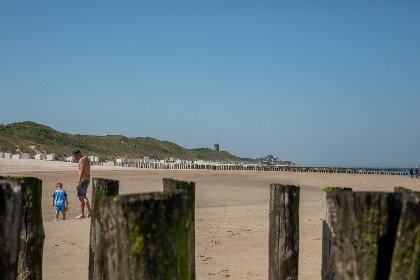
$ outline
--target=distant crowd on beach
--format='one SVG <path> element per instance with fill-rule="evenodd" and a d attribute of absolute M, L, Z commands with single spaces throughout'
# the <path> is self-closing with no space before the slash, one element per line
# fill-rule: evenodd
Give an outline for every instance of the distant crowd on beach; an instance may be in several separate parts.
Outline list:
<path fill-rule="evenodd" d="M 414 178 L 414 173 L 416 177 L 416 179 L 418 179 L 419 173 L 419 169 L 417 166 L 414 171 L 413 168 L 410 168 L 410 169 L 409 173 L 412 179 Z"/>

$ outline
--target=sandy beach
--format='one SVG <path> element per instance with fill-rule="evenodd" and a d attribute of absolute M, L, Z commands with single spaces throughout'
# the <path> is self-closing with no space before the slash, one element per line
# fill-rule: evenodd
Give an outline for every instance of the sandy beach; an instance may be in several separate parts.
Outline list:
<path fill-rule="evenodd" d="M 402 186 L 420 191 L 420 180 L 412 179 L 408 176 L 302 173 L 282 172 L 175 170 L 153 170 L 119 167 L 106 165 L 92 167 L 91 174 L 92 178 L 108 178 L 120 181 L 120 194 L 124 194 L 157 191 L 162 191 L 162 178 L 173 178 L 196 182 L 196 267 L 197 279 L 268 279 L 268 236 L 269 188 L 270 183 L 292 184 L 301 187 L 300 208 L 300 234 L 299 279 L 321 279 L 321 247 L 322 191 L 325 186 L 349 187 L 356 191 L 379 191 L 392 192 L 395 186 Z M 87 279 L 88 263 L 90 219 L 78 220 L 73 218 L 79 214 L 79 204 L 76 196 L 77 164 L 73 163 L 26 160 L 0 159 L 0 175 L 17 175 L 39 177 L 43 182 L 43 192 L 42 211 L 46 236 L 43 257 L 43 279 Z M 68 195 L 70 206 L 66 221 L 53 222 L 55 210 L 50 199 L 57 182 L 61 182 Z M 88 198 L 90 199 L 92 186 L 90 184 Z"/>

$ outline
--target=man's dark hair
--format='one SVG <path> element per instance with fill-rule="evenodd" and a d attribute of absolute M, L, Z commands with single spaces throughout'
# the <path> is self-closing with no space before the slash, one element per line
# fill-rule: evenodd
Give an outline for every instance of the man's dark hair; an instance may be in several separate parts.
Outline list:
<path fill-rule="evenodd" d="M 80 154 L 81 152 L 80 151 L 76 149 L 76 150 L 73 151 L 73 154 Z"/>

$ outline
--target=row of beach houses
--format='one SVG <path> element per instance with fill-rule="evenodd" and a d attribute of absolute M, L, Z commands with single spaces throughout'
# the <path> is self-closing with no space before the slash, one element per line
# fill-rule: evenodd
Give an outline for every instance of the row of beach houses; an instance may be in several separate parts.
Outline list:
<path fill-rule="evenodd" d="M 199 160 L 194 161 L 192 160 L 186 160 L 170 158 L 168 159 L 157 159 L 146 157 L 135 159 L 119 158 L 114 161 L 114 166 L 127 166 L 140 165 L 143 167 L 152 165 L 156 167 L 156 164 L 161 165 L 227 165 L 225 164 L 234 165 L 243 165 L 243 163 L 218 162 Z M 55 153 L 47 154 L 36 154 L 34 157 L 30 154 L 25 153 L 21 154 L 15 154 L 4 152 L 0 152 L 0 158 L 15 159 L 29 159 L 42 160 L 53 161 L 57 160 Z M 91 163 L 99 165 L 103 163 L 100 157 L 94 156 L 88 156 Z M 73 155 L 65 158 L 64 162 L 74 162 L 76 161 Z M 281 162 L 287 166 L 294 165 L 293 163 L 289 162 Z M 258 165 L 256 164 L 250 164 L 253 165 Z"/>
<path fill-rule="evenodd" d="M 170 159 L 158 160 L 151 158 L 146 157 L 139 159 L 134 159 L 120 158 L 115 160 L 116 165 L 143 163 L 147 164 L 148 163 L 166 163 L 187 164 L 202 164 L 211 163 L 202 160 L 198 161 L 192 161 L 176 159 Z M 4 152 L 0 152 L 0 158 L 13 159 L 31 159 L 40 160 L 55 161 L 56 157 L 55 153 L 47 154 L 45 158 L 43 154 L 36 154 L 34 157 L 30 154 L 26 153 L 20 154 L 16 154 Z M 94 156 L 88 156 L 91 163 L 100 163 L 101 161 L 100 157 Z M 74 156 L 70 156 L 65 158 L 64 162 L 76 162 Z"/>
<path fill-rule="evenodd" d="M 306 167 L 296 166 L 294 163 L 286 161 L 278 161 L 274 163 L 270 162 L 249 163 L 229 162 L 218 162 L 199 160 L 194 161 L 190 160 L 184 160 L 171 158 L 158 160 L 153 158 L 145 157 L 136 159 L 119 158 L 114 161 L 114 166 L 131 167 L 155 169 L 200 169 L 223 170 L 245 170 L 268 171 L 281 171 L 304 172 L 337 173 L 366 174 L 404 175 L 407 175 L 407 170 L 403 169 L 393 170 L 389 169 L 371 169 L 349 168 L 323 167 Z M 29 154 L 15 154 L 4 152 L 0 152 L 0 158 L 15 159 L 32 159 L 33 156 Z M 88 157 L 92 165 L 103 165 L 103 160 L 96 156 L 88 156 Z M 45 160 L 50 161 L 55 161 L 56 159 L 55 153 L 46 154 Z M 37 154 L 33 157 L 36 160 L 44 160 L 44 154 Z M 65 158 L 64 162 L 75 162 L 75 158 L 72 156 Z"/>
<path fill-rule="evenodd" d="M 32 159 L 32 155 L 30 154 L 25 153 L 23 154 L 15 154 L 4 152 L 0 152 L 0 158 L 13 159 Z M 55 153 L 51 153 L 53 154 L 47 154 L 45 159 L 49 161 L 54 161 L 55 159 Z M 44 160 L 44 154 L 36 154 L 34 158 L 36 160 Z"/>
<path fill-rule="evenodd" d="M 114 161 L 114 166 L 135 167 L 141 168 L 162 169 L 203 169 L 226 170 L 259 170 L 262 168 L 265 170 L 274 170 L 286 167 L 297 167 L 291 162 L 276 162 L 275 165 L 264 162 L 256 163 L 222 162 L 218 162 L 199 160 L 198 161 L 169 158 L 170 159 L 157 159 L 146 157 L 134 159 L 124 158 L 119 158 Z M 16 154 L 0 152 L 0 158 L 21 159 L 32 159 L 32 155 L 28 154 Z M 103 161 L 100 157 L 94 156 L 88 156 L 88 157 L 92 165 L 103 165 Z M 48 161 L 55 161 L 56 159 L 55 153 L 47 154 L 45 159 Z M 36 154 L 34 158 L 36 160 L 44 160 L 44 154 Z M 65 162 L 75 162 L 75 159 L 72 155 L 64 159 Z"/>
<path fill-rule="evenodd" d="M 36 154 L 33 158 L 31 154 L 26 153 L 20 154 L 16 154 L 4 152 L 0 152 L 0 158 L 13 159 L 30 159 L 34 158 L 36 160 L 40 160 L 55 161 L 56 159 L 55 153 L 47 154 L 44 158 L 44 154 Z M 101 162 L 99 157 L 94 156 L 90 156 L 88 157 L 92 164 L 93 163 L 99 163 Z M 66 157 L 65 160 L 67 162 L 75 162 L 75 158 L 72 156 L 68 157 Z"/>

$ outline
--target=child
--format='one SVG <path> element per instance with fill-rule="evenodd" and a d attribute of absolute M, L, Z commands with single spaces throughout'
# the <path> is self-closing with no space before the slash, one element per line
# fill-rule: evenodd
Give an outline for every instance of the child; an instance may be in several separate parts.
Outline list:
<path fill-rule="evenodd" d="M 60 211 L 61 211 L 63 216 L 63 220 L 66 220 L 65 213 L 65 205 L 68 205 L 67 195 L 65 191 L 62 189 L 62 185 L 61 183 L 57 183 L 56 186 L 56 191 L 53 193 L 52 198 L 52 206 L 56 205 L 56 209 L 55 220 L 53 221 L 58 221 L 58 216 Z"/>

